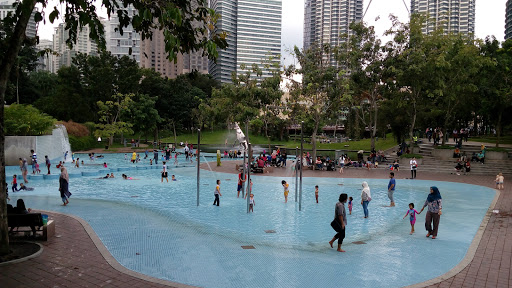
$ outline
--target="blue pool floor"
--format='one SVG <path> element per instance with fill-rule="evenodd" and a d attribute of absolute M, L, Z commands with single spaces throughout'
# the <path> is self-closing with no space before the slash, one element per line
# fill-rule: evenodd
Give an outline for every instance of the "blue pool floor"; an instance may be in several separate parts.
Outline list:
<path fill-rule="evenodd" d="M 85 219 L 93 228 L 112 255 L 125 267 L 151 276 L 191 285 L 206 287 L 397 287 L 422 282 L 445 273 L 462 260 L 495 194 L 495 190 L 473 185 L 417 180 L 399 180 L 396 195 L 397 208 L 382 207 L 389 203 L 385 192 L 387 180 L 368 180 L 374 200 L 370 203 L 370 219 L 363 219 L 360 204 L 360 179 L 321 178 L 304 178 L 302 211 L 298 211 L 298 204 L 294 202 L 294 177 L 284 177 L 291 185 L 289 203 L 285 204 L 280 183 L 283 178 L 254 176 L 255 213 L 247 214 L 244 200 L 236 197 L 236 175 L 208 172 L 202 174 L 200 206 L 196 207 L 195 167 L 171 168 L 170 174 L 177 174 L 178 182 L 160 183 L 159 170 L 129 170 L 130 174 L 139 179 L 131 181 L 116 179 L 99 180 L 92 177 L 71 178 L 70 189 L 73 193 L 68 207 L 60 206 L 57 180 L 30 181 L 35 191 L 10 193 L 12 204 L 21 196 L 29 207 L 73 214 Z M 438 185 L 443 196 L 444 206 L 438 240 L 426 239 L 423 225 L 424 213 L 418 216 L 415 235 L 409 235 L 410 227 L 408 219 L 402 220 L 409 202 L 413 202 L 419 212 L 428 192 L 428 187 Z M 347 234 L 343 246 L 347 253 L 340 253 L 330 248 L 328 242 L 335 233 L 329 224 L 334 215 L 334 206 L 341 192 L 354 196 L 354 213 L 348 217 Z M 221 207 L 212 206 L 215 179 L 221 179 Z M 314 203 L 313 186 L 320 185 L 320 204 Z M 244 250 L 242 245 L 253 245 L 256 249 Z M 119 167 L 128 165 L 123 159 L 119 160 Z M 263 230 L 276 230 L 269 235 Z M 16 172 L 15 168 L 9 167 L 8 172 Z M 362 241 L 367 244 L 352 244 L 356 241 Z"/>

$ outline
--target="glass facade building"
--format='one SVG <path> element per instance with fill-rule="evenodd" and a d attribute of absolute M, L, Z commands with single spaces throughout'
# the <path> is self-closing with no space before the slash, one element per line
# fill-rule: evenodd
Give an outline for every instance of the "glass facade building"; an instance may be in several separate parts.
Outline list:
<path fill-rule="evenodd" d="M 508 0 L 506 3 L 506 11 L 505 30 L 505 40 L 510 39 L 512 38 L 512 0 Z"/>
<path fill-rule="evenodd" d="M 281 37 L 282 9 L 282 0 L 210 0 L 210 7 L 216 11 L 221 16 L 215 28 L 216 33 L 223 32 L 227 32 L 227 38 L 228 48 L 224 50 L 219 50 L 219 56 L 216 62 L 210 60 L 209 71 L 212 76 L 223 83 L 231 83 L 232 79 L 231 74 L 234 72 L 238 74 L 251 69 L 253 64 L 257 64 L 262 71 L 262 77 L 268 77 L 272 75 L 271 68 L 265 68 L 262 63 L 268 63 L 267 59 L 272 58 L 271 63 L 280 63 Z M 245 70 L 241 69 L 245 65 Z"/>
<path fill-rule="evenodd" d="M 324 44 L 329 44 L 334 47 L 343 43 L 346 39 L 340 36 L 346 34 L 350 36 L 349 25 L 353 22 L 358 22 L 362 20 L 363 14 L 363 0 L 306 0 L 304 12 L 304 37 L 303 48 L 307 49 L 315 44 L 321 45 Z M 331 64 L 335 65 L 335 60 L 331 59 Z"/>
<path fill-rule="evenodd" d="M 439 29 L 443 29 L 445 33 L 455 33 L 474 34 L 475 30 L 475 0 L 411 0 L 411 13 L 421 13 L 427 16 L 427 24 L 423 29 L 423 33 L 427 34 Z"/>

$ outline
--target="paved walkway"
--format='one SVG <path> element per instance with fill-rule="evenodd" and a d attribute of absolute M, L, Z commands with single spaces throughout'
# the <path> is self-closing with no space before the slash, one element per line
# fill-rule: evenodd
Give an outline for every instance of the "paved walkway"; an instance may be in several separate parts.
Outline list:
<path fill-rule="evenodd" d="M 88 224 L 82 220 L 56 213 L 48 213 L 56 222 L 56 236 L 46 242 L 39 242 L 45 246 L 42 255 L 24 262 L 0 267 L 0 282 L 2 287 L 168 287 L 184 287 L 181 285 L 152 278 L 126 269 L 117 263 L 103 246 Z M 490 219 L 479 244 L 474 257 L 465 268 L 454 276 L 429 287 L 512 287 L 512 192 L 511 185 L 506 185 L 500 196 L 494 209 L 498 209 L 500 214 L 491 214 Z M 419 169 L 417 179 L 459 182 L 493 187 L 494 176 L 466 176 L 448 175 L 437 173 L 423 173 Z M 329 177 L 366 178 L 387 178 L 389 171 L 383 168 L 368 171 L 364 169 L 348 168 L 342 176 L 338 172 L 316 171 L 305 171 L 304 176 Z M 212 168 L 220 172 L 235 172 L 234 164 L 225 162 L 225 166 Z M 403 170 L 396 173 L 396 179 L 403 179 L 409 176 L 410 171 Z M 286 175 L 285 169 L 277 168 L 271 176 Z M 416 259 L 421 262 L 429 259 Z"/>

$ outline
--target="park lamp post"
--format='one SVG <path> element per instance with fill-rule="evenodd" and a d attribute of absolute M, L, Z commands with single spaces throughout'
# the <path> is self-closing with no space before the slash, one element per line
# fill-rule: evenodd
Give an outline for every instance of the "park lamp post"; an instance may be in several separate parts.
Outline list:
<path fill-rule="evenodd" d="M 296 145 L 296 151 L 295 156 L 296 154 L 295 167 L 295 202 L 297 202 L 298 192 L 298 171 L 297 171 L 299 168 L 299 156 L 301 155 L 298 155 L 298 148 Z"/>
<path fill-rule="evenodd" d="M 200 138 L 201 132 L 199 128 L 198 130 L 198 140 L 196 152 L 197 158 L 197 206 L 199 206 L 200 185 Z"/>
<path fill-rule="evenodd" d="M 303 169 L 303 163 L 301 163 L 300 166 L 300 179 L 299 198 L 299 211 L 301 211 L 302 193 L 302 187 Z M 304 121 L 301 121 L 301 147 L 300 154 L 302 158 L 303 152 L 303 129 Z"/>

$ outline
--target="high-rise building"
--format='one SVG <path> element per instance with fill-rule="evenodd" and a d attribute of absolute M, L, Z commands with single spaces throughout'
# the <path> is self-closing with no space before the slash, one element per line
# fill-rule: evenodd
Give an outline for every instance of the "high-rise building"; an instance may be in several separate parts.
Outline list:
<path fill-rule="evenodd" d="M 204 55 L 202 50 L 186 53 L 178 53 L 176 61 L 171 62 L 167 57 L 167 53 L 165 50 L 165 39 L 162 31 L 157 30 L 153 30 L 153 34 L 152 39 L 146 39 L 140 43 L 140 66 L 144 68 L 151 68 L 158 72 L 164 77 L 171 78 L 175 78 L 180 75 L 196 71 L 202 74 L 208 74 L 208 57 Z M 192 9 L 199 4 L 195 0 L 191 2 Z M 194 23 L 191 25 L 200 25 L 200 23 Z"/>
<path fill-rule="evenodd" d="M 53 53 L 47 53 L 39 57 L 37 64 L 36 71 L 48 71 L 52 73 L 56 73 L 53 70 L 54 57 Z M 45 39 L 41 39 L 37 45 L 36 48 L 38 51 L 42 51 L 48 49 L 54 50 L 53 49 L 53 42 L 50 40 Z"/>
<path fill-rule="evenodd" d="M 195 71 L 204 74 L 208 74 L 208 57 L 202 55 L 202 50 L 200 51 L 182 54 L 178 53 L 176 61 L 171 62 L 167 57 L 167 53 L 165 50 L 164 36 L 162 31 L 154 30 L 153 33 L 152 39 L 147 39 L 141 41 L 140 52 L 140 67 L 153 69 L 158 72 L 164 77 L 171 78 L 176 78 L 177 76 Z"/>
<path fill-rule="evenodd" d="M 360 22 L 363 16 L 363 0 L 305 0 L 304 34 L 303 47 L 307 49 L 314 44 L 320 45 L 325 44 L 329 44 L 332 46 L 338 46 L 347 40 L 339 36 L 345 34 L 350 35 L 349 25 L 354 22 Z"/>
<path fill-rule="evenodd" d="M 506 7 L 505 34 L 505 40 L 510 39 L 512 38 L 512 0 L 508 0 L 506 3 Z"/>
<path fill-rule="evenodd" d="M 15 12 L 15 9 L 13 8 L 13 4 L 17 2 L 19 2 L 19 0 L 0 0 L 0 20 L 2 20 L 7 16 L 9 12 Z M 38 8 L 35 8 L 32 14 L 26 29 L 26 34 L 25 32 L 26 37 L 34 38 L 37 34 L 37 26 L 34 20 L 34 16 L 36 11 L 38 11 Z"/>
<path fill-rule="evenodd" d="M 133 59 L 138 63 L 140 63 L 140 46 L 141 40 L 140 34 L 136 32 L 131 24 L 123 28 L 123 36 L 118 29 L 119 23 L 119 18 L 117 13 L 113 13 L 110 18 L 110 20 L 105 21 L 104 25 L 105 29 L 106 48 L 114 55 L 120 57 L 127 56 Z M 126 9 L 129 17 L 133 17 L 136 13 L 137 10 L 133 8 L 130 4 Z"/>
<path fill-rule="evenodd" d="M 98 55 L 98 48 L 96 42 L 95 42 L 89 38 L 89 30 L 90 30 L 88 26 L 84 26 L 81 31 L 78 28 L 77 35 L 77 40 L 71 49 L 67 44 L 66 41 L 69 37 L 68 30 L 65 29 L 65 24 L 61 23 L 55 30 L 53 37 L 53 50 L 58 54 L 53 57 L 53 71 L 56 72 L 63 66 L 70 66 L 72 62 L 72 58 L 79 53 L 84 53 L 90 55 Z"/>
<path fill-rule="evenodd" d="M 272 76 L 272 68 L 265 68 L 262 64 L 270 62 L 273 63 L 280 63 L 279 59 L 281 44 L 282 0 L 210 0 L 210 8 L 214 9 L 221 16 L 217 23 L 214 31 L 215 33 L 228 32 L 227 40 L 228 48 L 224 50 L 219 50 L 219 54 L 216 62 L 210 60 L 209 71 L 212 76 L 223 83 L 231 83 L 231 75 L 233 72 L 239 74 L 245 71 L 250 70 L 253 64 L 257 64 L 262 71 L 262 77 L 268 77 Z M 245 65 L 245 70 L 241 69 Z"/>
<path fill-rule="evenodd" d="M 475 0 L 411 0 L 411 14 L 416 13 L 423 13 L 427 18 L 427 23 L 423 29 L 423 33 L 427 34 L 442 28 L 445 33 L 455 33 L 474 34 L 475 30 Z"/>

